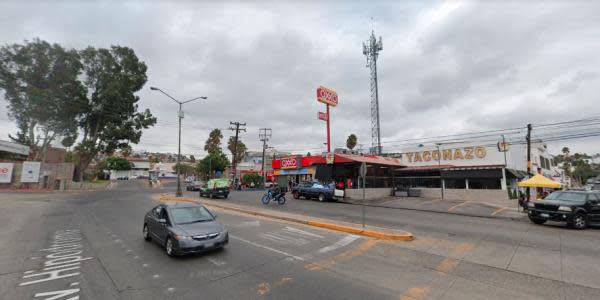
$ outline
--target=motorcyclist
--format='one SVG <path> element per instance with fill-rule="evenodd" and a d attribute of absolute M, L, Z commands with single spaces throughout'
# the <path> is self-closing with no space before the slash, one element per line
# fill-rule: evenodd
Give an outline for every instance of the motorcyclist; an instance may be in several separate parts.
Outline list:
<path fill-rule="evenodd" d="M 275 182 L 270 190 L 273 198 L 277 198 L 281 193 L 282 195 L 282 190 L 280 186 L 279 186 L 277 182 Z"/>

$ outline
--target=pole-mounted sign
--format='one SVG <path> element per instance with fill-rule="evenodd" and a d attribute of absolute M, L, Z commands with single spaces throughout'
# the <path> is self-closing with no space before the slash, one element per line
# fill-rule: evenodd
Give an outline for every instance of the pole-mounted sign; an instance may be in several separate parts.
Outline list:
<path fill-rule="evenodd" d="M 330 135 L 330 119 L 329 106 L 337 106 L 338 102 L 338 96 L 336 92 L 323 86 L 319 86 L 316 91 L 317 95 L 317 101 L 321 102 L 326 104 L 326 111 L 325 115 L 326 119 L 323 119 L 321 113 L 319 112 L 318 116 L 320 120 L 323 120 L 327 122 L 327 153 L 331 152 Z"/>
<path fill-rule="evenodd" d="M 328 119 L 327 113 L 322 112 L 318 112 L 318 119 L 320 120 L 327 121 Z"/>

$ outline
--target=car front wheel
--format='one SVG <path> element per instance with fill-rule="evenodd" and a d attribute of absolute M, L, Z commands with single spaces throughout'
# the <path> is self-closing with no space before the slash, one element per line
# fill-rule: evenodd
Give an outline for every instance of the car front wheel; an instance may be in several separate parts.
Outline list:
<path fill-rule="evenodd" d="M 325 197 L 323 193 L 322 193 L 318 195 L 318 200 L 319 202 L 323 202 L 325 201 Z"/>
<path fill-rule="evenodd" d="M 174 244 L 171 238 L 169 237 L 166 242 L 165 247 L 166 252 L 168 256 L 172 257 L 175 256 L 174 248 Z"/>
<path fill-rule="evenodd" d="M 144 223 L 143 230 L 143 236 L 145 241 L 150 241 L 151 239 L 150 235 L 149 234 L 149 230 L 147 225 L 145 224 Z"/>
<path fill-rule="evenodd" d="M 573 218 L 572 222 L 572 226 L 573 228 L 581 230 L 586 228 L 587 226 L 587 219 L 585 215 L 581 214 L 576 214 Z"/>
<path fill-rule="evenodd" d="M 541 219 L 535 218 L 530 217 L 530 221 L 536 224 L 540 225 L 545 223 L 546 221 L 545 219 Z"/>

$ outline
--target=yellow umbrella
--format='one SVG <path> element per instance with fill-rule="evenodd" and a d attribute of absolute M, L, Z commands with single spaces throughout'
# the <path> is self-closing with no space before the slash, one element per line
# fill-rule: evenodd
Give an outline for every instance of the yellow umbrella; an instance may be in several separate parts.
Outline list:
<path fill-rule="evenodd" d="M 536 174 L 536 175 L 529 179 L 522 181 L 517 184 L 520 187 L 532 187 L 553 188 L 560 188 L 561 184 L 553 180 L 547 178 L 540 174 Z"/>

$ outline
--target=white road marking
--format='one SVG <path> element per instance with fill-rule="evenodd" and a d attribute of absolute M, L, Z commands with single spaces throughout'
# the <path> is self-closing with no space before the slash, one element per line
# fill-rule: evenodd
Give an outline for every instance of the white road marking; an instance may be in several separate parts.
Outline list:
<path fill-rule="evenodd" d="M 353 235 L 348 235 L 335 243 L 329 246 L 322 248 L 317 251 L 319 253 L 325 253 L 348 245 L 351 243 L 355 240 L 359 238 L 359 236 Z"/>
<path fill-rule="evenodd" d="M 173 292 L 174 290 L 174 288 L 172 287 L 170 287 L 166 290 L 169 292 Z"/>
<path fill-rule="evenodd" d="M 29 259 L 34 260 L 39 259 L 42 257 L 32 257 Z"/>
<path fill-rule="evenodd" d="M 287 244 L 291 244 L 300 246 L 308 243 L 308 241 L 306 240 L 294 237 L 289 237 L 280 235 L 273 233 L 267 233 L 265 234 L 261 234 L 262 237 L 269 240 L 280 243 Z"/>
<path fill-rule="evenodd" d="M 324 239 L 324 237 L 320 235 L 313 233 L 305 231 L 292 227 L 287 226 L 282 230 L 294 233 L 300 234 L 317 238 Z"/>
<path fill-rule="evenodd" d="M 122 241 L 119 239 L 115 239 L 114 243 L 115 241 L 115 243 L 119 243 Z"/>
<path fill-rule="evenodd" d="M 149 267 L 149 266 L 150 265 L 146 264 L 141 265 L 146 268 Z"/>
<path fill-rule="evenodd" d="M 253 221 L 242 222 L 239 227 L 259 227 L 260 225 L 260 221 L 257 220 Z"/>
<path fill-rule="evenodd" d="M 161 276 L 159 274 L 155 274 L 151 277 L 154 279 L 157 279 Z"/>
<path fill-rule="evenodd" d="M 71 286 L 75 286 L 79 284 L 79 282 L 74 282 L 69 285 Z"/>
<path fill-rule="evenodd" d="M 301 257 L 294 255 L 288 253 L 283 251 L 279 250 L 266 246 L 252 242 L 236 236 L 230 235 L 230 238 L 241 241 L 254 246 L 277 253 L 293 258 L 297 260 L 303 261 L 305 260 Z"/>
<path fill-rule="evenodd" d="M 207 260 L 213 264 L 217 266 L 222 266 L 226 264 L 224 261 L 218 259 L 207 257 L 206 256 L 206 260 Z"/>
<path fill-rule="evenodd" d="M 137 259 L 135 260 L 139 259 L 139 256 L 134 256 L 133 259 Z"/>

